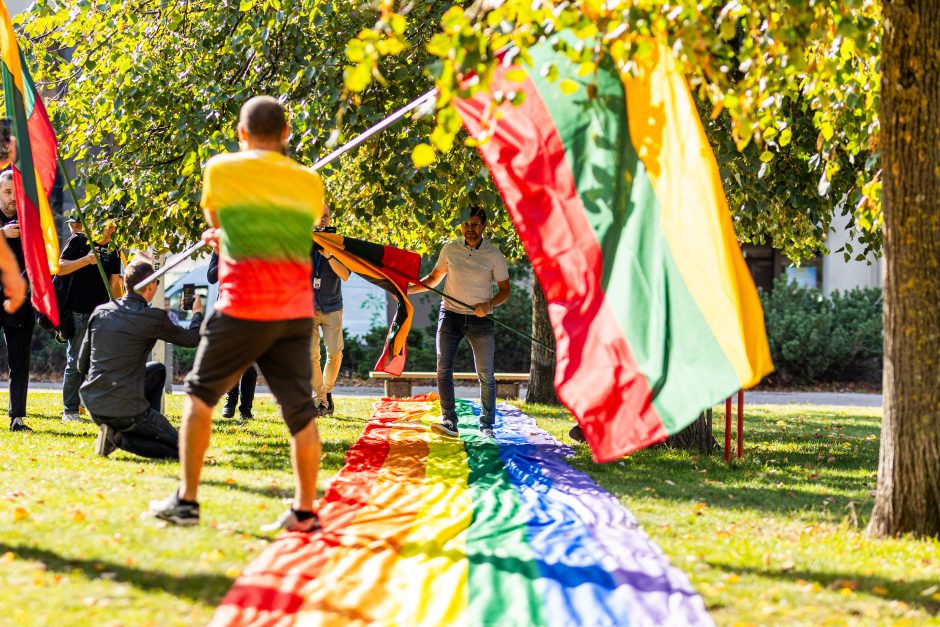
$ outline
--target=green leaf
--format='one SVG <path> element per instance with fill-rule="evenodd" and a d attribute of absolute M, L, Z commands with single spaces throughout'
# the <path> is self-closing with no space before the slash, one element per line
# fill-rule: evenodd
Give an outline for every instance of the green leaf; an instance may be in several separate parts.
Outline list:
<path fill-rule="evenodd" d="M 778 143 L 782 146 L 786 146 L 790 143 L 792 136 L 792 132 L 790 128 L 785 128 L 780 134 L 778 139 Z"/>
<path fill-rule="evenodd" d="M 767 163 L 774 159 L 774 153 L 768 150 L 764 150 L 761 154 L 759 158 L 761 162 Z"/>

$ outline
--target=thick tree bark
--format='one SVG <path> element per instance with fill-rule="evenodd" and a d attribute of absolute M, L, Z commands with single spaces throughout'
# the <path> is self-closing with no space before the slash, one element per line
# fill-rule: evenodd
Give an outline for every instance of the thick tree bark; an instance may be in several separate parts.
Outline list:
<path fill-rule="evenodd" d="M 555 365 L 555 354 L 533 342 L 531 347 L 530 380 L 526 395 L 526 403 L 559 404 L 554 385 Z M 555 343 L 550 320 L 548 314 L 547 303 L 537 279 L 533 279 L 532 330 L 533 337 L 554 349 Z"/>
<path fill-rule="evenodd" d="M 712 425 L 713 417 L 709 414 L 703 413 L 685 429 L 669 437 L 663 444 L 667 447 L 690 450 L 697 450 L 702 453 L 709 454 L 721 447 L 713 436 Z"/>
<path fill-rule="evenodd" d="M 880 123 L 882 150 L 885 272 L 884 303 L 885 318 L 884 413 L 875 504 L 868 530 L 872 535 L 895 535 L 908 532 L 923 536 L 940 536 L 940 340 L 940 53 L 940 3 L 936 0 L 885 0 Z"/>

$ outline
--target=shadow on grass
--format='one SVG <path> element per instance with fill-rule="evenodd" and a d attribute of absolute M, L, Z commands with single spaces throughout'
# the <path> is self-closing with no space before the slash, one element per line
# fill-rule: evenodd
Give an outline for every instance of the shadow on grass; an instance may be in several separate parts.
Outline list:
<path fill-rule="evenodd" d="M 125 583 L 145 591 L 166 592 L 175 596 L 216 606 L 231 586 L 234 579 L 221 575 L 209 574 L 172 575 L 165 572 L 141 569 L 103 560 L 91 559 L 68 558 L 47 550 L 21 545 L 11 545 L 0 541 L 0 553 L 10 552 L 22 559 L 42 562 L 50 570 L 68 574 L 77 570 L 90 579 L 100 578 L 103 572 L 115 573 L 114 581 Z"/>
<path fill-rule="evenodd" d="M 922 596 L 921 591 L 937 584 L 936 579 L 912 579 L 899 583 L 892 579 L 875 576 L 866 576 L 858 574 L 801 570 L 780 571 L 779 570 L 732 566 L 720 563 L 706 562 L 710 567 L 739 575 L 747 574 L 793 582 L 804 581 L 818 584 L 822 587 L 837 591 L 844 587 L 850 587 L 857 594 L 867 594 L 877 597 L 902 601 L 912 606 L 921 608 L 935 616 L 940 614 L 940 601 L 933 601 L 930 596 Z M 875 593 L 875 588 L 881 588 L 882 596 Z"/>

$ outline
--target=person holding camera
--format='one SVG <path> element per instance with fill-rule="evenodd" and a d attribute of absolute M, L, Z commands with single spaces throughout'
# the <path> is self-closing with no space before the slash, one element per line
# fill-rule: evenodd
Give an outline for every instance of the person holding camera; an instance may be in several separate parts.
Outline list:
<path fill-rule="evenodd" d="M 17 216 L 17 207 L 12 170 L 0 172 L 0 223 L 5 241 L 14 263 L 7 259 L 3 274 L 4 290 L 23 289 L 23 296 L 20 306 L 13 308 L 6 308 L 0 313 L 4 337 L 6 342 L 10 375 L 9 415 L 11 431 L 31 431 L 24 421 L 29 380 L 31 341 L 35 322 L 34 310 L 24 297 L 29 284 L 24 278 L 25 261 Z"/>
<path fill-rule="evenodd" d="M 129 263 L 125 275 L 127 294 L 118 300 L 98 306 L 89 318 L 78 361 L 78 371 L 85 380 L 79 391 L 83 403 L 100 429 L 96 443 L 96 454 L 107 457 L 116 447 L 144 457 L 162 459 L 178 459 L 178 433 L 161 412 L 161 403 L 167 368 L 160 362 L 147 362 L 157 339 L 182 346 L 195 347 L 199 342 L 199 326 L 203 318 L 202 300 L 196 295 L 193 306 L 194 315 L 188 330 L 174 324 L 164 310 L 149 307 L 157 291 L 157 281 L 152 281 L 139 291 L 134 290 L 135 285 L 153 273 L 152 265 L 142 260 Z"/>
<path fill-rule="evenodd" d="M 77 218 L 69 218 L 73 231 L 60 254 L 58 280 L 65 280 L 65 298 L 59 308 L 71 317 L 72 327 L 70 334 L 66 334 L 67 346 L 67 357 L 62 388 L 64 409 L 62 415 L 62 422 L 78 422 L 82 420 L 79 413 L 79 391 L 83 378 L 78 367 L 79 351 L 82 345 L 90 317 L 95 308 L 121 295 L 121 262 L 118 252 L 107 249 L 116 227 L 108 224 L 103 230 L 99 241 L 94 243 L 94 251 Z M 109 284 L 107 288 L 98 269 L 95 254 L 97 250 Z"/>
<path fill-rule="evenodd" d="M 327 251 L 314 248 L 310 251 L 313 265 L 312 281 L 314 296 L 314 327 L 311 347 L 312 383 L 314 398 L 321 415 L 332 415 L 335 409 L 332 395 L 332 391 L 340 370 L 344 346 L 343 331 L 343 306 L 341 282 L 349 279 L 350 270 Z M 317 231 L 335 232 L 335 227 L 330 226 L 331 216 L 330 207 L 326 203 Z M 321 367 L 321 352 L 320 348 L 321 332 L 326 351 L 326 363 Z"/>
<path fill-rule="evenodd" d="M 237 407 L 242 420 L 252 419 L 252 409 L 257 383 L 257 370 L 254 363 L 245 370 L 240 379 L 227 393 L 222 412 L 224 418 L 233 418 Z M 219 260 L 218 253 L 213 252 L 211 256 L 209 266 L 207 270 L 207 279 L 210 284 L 218 283 L 218 264 Z M 241 404 L 239 407 L 239 398 L 241 398 Z"/>

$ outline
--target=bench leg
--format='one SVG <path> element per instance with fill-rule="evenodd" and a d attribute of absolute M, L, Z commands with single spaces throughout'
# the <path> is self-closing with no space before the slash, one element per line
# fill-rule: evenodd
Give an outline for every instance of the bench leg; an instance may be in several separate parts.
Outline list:
<path fill-rule="evenodd" d="M 412 395 L 412 382 L 409 380 L 390 379 L 385 381 L 385 395 L 389 398 L 410 398 Z"/>
<path fill-rule="evenodd" d="M 514 399 L 519 399 L 519 384 L 510 382 L 497 382 L 496 391 L 497 398 Z"/>

